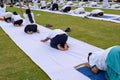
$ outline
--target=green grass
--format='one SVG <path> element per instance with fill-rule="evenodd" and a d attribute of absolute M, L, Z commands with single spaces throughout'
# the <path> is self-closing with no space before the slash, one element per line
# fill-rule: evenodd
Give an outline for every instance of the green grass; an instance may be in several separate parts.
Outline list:
<path fill-rule="evenodd" d="M 112 22 L 102 21 L 98 20 L 88 19 L 78 17 L 74 17 L 66 15 L 55 14 L 46 12 L 37 11 L 33 11 L 35 15 L 35 19 L 37 23 L 44 26 L 45 25 L 48 23 L 53 25 L 52 29 L 56 28 L 65 29 L 66 27 L 70 27 L 72 30 L 72 31 L 69 35 L 74 38 L 78 39 L 98 47 L 105 49 L 111 46 L 116 45 L 120 45 L 120 34 L 119 36 L 120 28 L 120 24 L 119 24 Z M 0 27 L 0 80 L 50 80 L 48 76 L 37 66 L 32 62 L 30 58 L 21 51 L 7 35 Z M 7 7 L 7 10 L 10 11 L 16 11 L 21 14 L 20 9 Z M 115 10 L 115 13 L 114 10 L 109 10 L 105 9 L 106 12 L 109 13 L 119 14 L 119 10 Z M 93 9 L 89 8 L 84 8 L 88 11 L 90 11 Z M 40 14 L 40 16 L 36 16 L 36 14 Z"/>
<path fill-rule="evenodd" d="M 44 12 L 36 11 L 33 12 L 36 14 L 42 14 L 38 17 L 34 17 L 36 18 L 36 22 L 44 26 L 47 23 L 49 23 L 53 25 L 54 27 L 52 28 L 57 28 L 66 29 L 64 28 L 69 27 L 73 30 L 71 31 L 73 32 L 69 33 L 70 36 L 80 40 L 84 41 L 88 43 L 104 49 L 114 45 L 116 45 L 120 44 L 120 35 L 118 35 L 120 30 L 120 24 L 119 24 L 112 22 L 102 21 L 98 20 L 88 19 L 77 17 L 73 17 L 66 15 L 62 15 Z"/>
<path fill-rule="evenodd" d="M 31 61 L 29 57 L 22 52 L 14 43 L 7 35 L 7 33 L 6 35 L 4 31 L 3 33 L 3 31 L 0 27 L 0 80 L 50 80 L 46 74 L 36 65 Z"/>

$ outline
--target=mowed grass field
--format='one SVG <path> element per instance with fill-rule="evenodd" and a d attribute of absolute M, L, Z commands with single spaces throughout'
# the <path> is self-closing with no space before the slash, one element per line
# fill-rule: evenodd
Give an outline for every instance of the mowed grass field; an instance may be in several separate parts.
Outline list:
<path fill-rule="evenodd" d="M 70 36 L 79 40 L 81 40 L 88 43 L 101 48 L 105 49 L 112 46 L 116 45 L 120 45 L 120 34 L 119 36 L 120 30 L 120 24 L 112 22 L 96 20 L 70 16 L 66 15 L 55 14 L 46 12 L 36 11 L 37 10 L 33 11 L 33 12 L 35 16 L 36 23 L 37 23 L 44 26 L 48 23 L 53 25 L 52 29 L 58 28 L 63 29 L 67 28 L 65 27 L 70 27 L 72 31 L 72 32 L 69 33 L 69 37 Z M 37 66 L 31 60 L 28 56 L 24 54 L 24 52 L 17 47 L 14 43 L 0 27 L 0 80 L 50 80 L 50 78 Z M 110 10 L 104 9 L 102 10 L 106 13 L 113 14 L 119 14 L 120 16 L 119 10 Z M 12 11 L 10 12 L 16 11 L 20 14 L 21 14 L 20 9 L 16 8 L 7 7 L 7 11 Z M 85 8 L 86 11 L 90 11 L 93 9 L 91 8 Z M 39 15 L 39 16 L 37 15 L 38 13 Z M 50 66 L 52 66 L 51 64 Z"/>

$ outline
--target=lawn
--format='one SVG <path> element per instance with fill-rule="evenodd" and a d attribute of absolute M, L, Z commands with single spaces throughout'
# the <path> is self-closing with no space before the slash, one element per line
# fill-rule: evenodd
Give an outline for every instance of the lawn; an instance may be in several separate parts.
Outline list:
<path fill-rule="evenodd" d="M 6 35 L 4 31 L 3 33 L 3 31 L 0 27 L 0 80 L 50 80 L 48 76 L 36 65 L 32 62 L 28 56 L 23 53 L 24 52 L 20 50 L 14 43 L 7 35 L 7 33 Z"/>
<path fill-rule="evenodd" d="M 120 28 L 120 24 L 119 24 L 112 22 L 96 20 L 70 16 L 66 15 L 55 14 L 46 12 L 37 11 L 33 11 L 34 15 L 35 13 L 35 17 L 36 23 L 37 23 L 44 26 L 48 23 L 53 25 L 52 29 L 58 28 L 63 29 L 67 28 L 65 27 L 70 27 L 72 31 L 72 32 L 69 33 L 69 37 L 70 36 L 79 40 L 81 40 L 88 43 L 101 48 L 105 49 L 111 46 L 116 45 L 120 45 L 120 34 L 119 36 Z M 19 49 L 14 43 L 0 27 L 0 55 L 1 53 L 0 60 L 0 80 L 50 80 L 48 76 L 37 66 L 34 64 L 28 56 L 24 54 L 24 52 Z M 110 10 L 105 9 L 103 10 L 107 13 L 114 14 L 119 14 L 119 10 Z M 12 11 L 10 12 L 16 11 L 21 14 L 20 9 L 16 8 L 7 7 L 7 11 Z M 85 8 L 86 11 L 90 11 L 93 9 L 89 8 Z M 40 14 L 40 16 L 37 16 L 37 14 Z"/>

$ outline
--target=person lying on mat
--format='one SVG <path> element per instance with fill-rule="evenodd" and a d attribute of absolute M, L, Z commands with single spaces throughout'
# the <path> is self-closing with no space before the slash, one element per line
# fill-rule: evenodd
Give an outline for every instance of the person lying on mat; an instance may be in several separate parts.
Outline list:
<path fill-rule="evenodd" d="M 4 21 L 9 23 L 10 22 L 12 21 L 12 16 L 14 15 L 10 12 L 6 12 L 3 14 L 4 20 Z"/>
<path fill-rule="evenodd" d="M 71 6 L 67 4 L 68 5 L 63 6 L 60 11 L 63 12 L 69 12 L 71 10 Z"/>
<path fill-rule="evenodd" d="M 45 42 L 49 40 L 50 40 L 50 46 L 59 50 L 66 51 L 64 50 L 68 50 L 68 46 L 66 42 L 67 42 L 68 38 L 68 34 L 65 32 L 69 32 L 70 30 L 70 28 L 66 28 L 68 29 L 64 31 L 60 29 L 55 29 L 44 39 L 40 41 Z"/>
<path fill-rule="evenodd" d="M 104 15 L 104 12 L 102 10 L 98 9 L 93 9 L 95 10 L 92 10 L 88 16 L 90 16 L 99 17 Z"/>
<path fill-rule="evenodd" d="M 23 20 L 21 16 L 16 12 L 13 12 L 12 21 L 14 26 L 21 26 L 23 22 Z"/>
<path fill-rule="evenodd" d="M 84 14 L 85 13 L 85 9 L 82 7 L 80 7 L 74 10 L 72 10 L 68 13 L 80 14 Z"/>
<path fill-rule="evenodd" d="M 93 73 L 98 73 L 100 69 L 101 70 L 106 71 L 106 76 L 107 80 L 120 80 L 120 46 L 115 46 L 111 47 L 103 51 L 94 53 L 89 53 L 88 56 L 88 64 L 86 66 L 90 68 Z"/>
<path fill-rule="evenodd" d="M 27 3 L 28 9 L 27 8 L 25 13 L 23 12 L 21 3 L 20 2 L 20 7 L 25 20 L 26 25 L 24 31 L 29 34 L 32 34 L 34 32 L 38 32 L 39 34 L 39 30 L 37 28 L 37 23 L 36 25 L 34 18 L 34 14 L 31 12 L 28 1 Z"/>
<path fill-rule="evenodd" d="M 33 8 L 36 9 L 40 8 L 38 6 L 38 0 L 32 0 L 33 4 Z"/>
<path fill-rule="evenodd" d="M 50 10 L 54 11 L 58 11 L 59 9 L 58 4 L 56 3 L 51 2 L 51 5 L 47 8 Z"/>

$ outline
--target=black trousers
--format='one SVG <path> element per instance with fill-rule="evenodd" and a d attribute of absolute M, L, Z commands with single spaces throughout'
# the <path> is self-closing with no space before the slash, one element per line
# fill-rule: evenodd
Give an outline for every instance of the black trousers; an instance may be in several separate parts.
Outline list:
<path fill-rule="evenodd" d="M 10 17 L 6 18 L 4 17 L 5 22 L 11 22 L 12 18 Z"/>
<path fill-rule="evenodd" d="M 14 25 L 17 25 L 15 24 L 21 25 L 23 22 L 23 20 L 21 19 L 14 22 Z"/>
<path fill-rule="evenodd" d="M 71 9 L 71 7 L 65 7 L 67 8 L 63 9 L 63 12 L 69 12 Z"/>
<path fill-rule="evenodd" d="M 47 7 L 45 6 L 43 7 L 41 7 L 41 9 L 45 9 Z"/>
<path fill-rule="evenodd" d="M 105 14 L 102 12 L 96 14 L 92 14 L 92 16 L 97 17 L 103 16 Z"/>
<path fill-rule="evenodd" d="M 60 34 L 62 35 L 57 35 L 53 38 L 52 38 L 50 43 L 51 47 L 56 48 L 57 50 L 57 45 L 60 44 L 62 48 L 63 47 L 64 49 L 64 45 L 65 45 L 68 38 L 69 37 L 65 34 Z"/>
<path fill-rule="evenodd" d="M 57 3 L 53 3 L 51 11 L 52 10 L 58 10 L 58 4 Z"/>
<path fill-rule="evenodd" d="M 29 24 L 28 26 L 27 24 L 24 30 L 24 32 L 28 33 L 26 32 L 28 31 L 37 32 L 37 25 L 35 24 Z"/>

